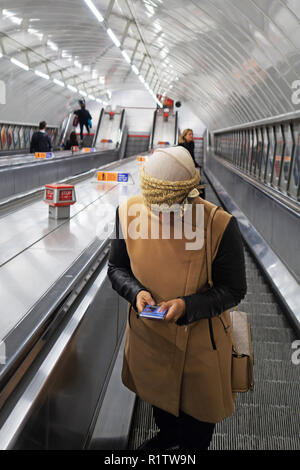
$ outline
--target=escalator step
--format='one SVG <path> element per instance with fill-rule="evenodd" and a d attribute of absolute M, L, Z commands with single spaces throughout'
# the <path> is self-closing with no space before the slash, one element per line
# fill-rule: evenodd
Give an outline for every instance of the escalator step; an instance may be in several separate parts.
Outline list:
<path fill-rule="evenodd" d="M 233 435 L 215 433 L 213 439 L 210 450 L 276 450 L 299 450 L 299 440 L 293 437 L 285 438 L 274 436 L 271 437 L 267 435 L 236 435 L 236 433 Z"/>
<path fill-rule="evenodd" d="M 240 407 L 246 404 L 250 405 L 254 405 L 258 403 L 267 403 L 274 406 L 283 406 L 297 409 L 299 397 L 299 385 L 295 382 L 289 382 L 277 380 L 272 381 L 267 379 L 265 380 L 257 380 L 255 383 L 255 393 L 250 392 L 246 393 L 242 393 L 238 395 L 238 402 Z"/>
<path fill-rule="evenodd" d="M 283 313 L 278 304 L 274 303 L 253 303 L 247 302 L 243 300 L 239 305 L 240 310 L 242 310 L 248 313 L 251 313 L 259 315 L 261 313 L 268 314 L 275 314 L 283 316 Z"/>
<path fill-rule="evenodd" d="M 272 341 L 285 343 L 288 342 L 290 343 L 297 339 L 295 334 L 290 328 L 262 327 L 260 326 L 258 327 L 254 325 L 251 328 L 252 336 L 253 340 L 258 341 Z"/>
<path fill-rule="evenodd" d="M 261 283 L 254 283 L 254 282 L 248 285 L 247 293 L 270 293 L 270 289 L 268 285 Z"/>
<path fill-rule="evenodd" d="M 255 294 L 247 292 L 244 301 L 248 302 L 252 302 L 256 303 L 259 302 L 264 303 L 275 302 L 275 296 L 271 293 L 255 293 Z"/>
<path fill-rule="evenodd" d="M 288 328 L 289 326 L 287 320 L 282 316 L 267 314 L 268 315 L 262 314 L 248 314 L 248 319 L 250 323 L 251 326 L 260 327 L 265 327 L 284 328 Z"/>
<path fill-rule="evenodd" d="M 299 417 L 294 408 L 279 406 L 274 406 L 266 404 L 257 404 L 252 406 L 240 406 L 236 407 L 235 414 L 217 425 L 216 432 L 225 433 L 232 436 L 241 435 L 267 436 L 268 435 L 276 437 L 277 436 L 284 438 L 288 437 L 293 438 L 298 435 L 299 429 Z"/>
<path fill-rule="evenodd" d="M 132 450 L 137 448 L 142 443 L 146 440 L 154 437 L 158 430 L 155 423 L 152 412 L 152 408 L 150 404 L 139 399 L 138 399 L 136 403 L 133 422 L 134 424 L 131 430 L 129 438 L 128 449 Z"/>
<path fill-rule="evenodd" d="M 254 377 L 255 381 L 265 380 L 274 381 L 288 382 L 299 383 L 300 375 L 298 366 L 292 364 L 291 360 L 289 361 L 276 360 L 272 359 L 261 359 L 255 356 L 254 359 Z"/>
<path fill-rule="evenodd" d="M 253 346 L 255 357 L 261 357 L 266 360 L 270 359 L 279 360 L 284 360 L 291 361 L 292 350 L 290 341 L 286 343 L 271 341 L 265 341 L 261 342 L 254 339 L 253 342 Z M 291 367 L 291 362 L 290 365 Z"/>

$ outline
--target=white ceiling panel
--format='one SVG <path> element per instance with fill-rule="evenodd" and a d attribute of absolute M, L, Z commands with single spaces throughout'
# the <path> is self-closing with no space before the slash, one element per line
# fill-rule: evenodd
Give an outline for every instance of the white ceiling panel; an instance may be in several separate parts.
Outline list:
<path fill-rule="evenodd" d="M 2 39 L 2 55 L 28 61 L 30 66 L 49 74 L 55 78 L 99 96 L 108 90 L 145 89 L 107 33 L 105 28 L 111 28 L 125 51 L 155 92 L 165 92 L 172 98 L 189 102 L 200 118 L 211 128 L 227 127 L 248 121 L 294 111 L 295 107 L 291 99 L 293 81 L 300 78 L 300 0 L 92 0 L 106 21 L 100 23 L 83 0 L 0 0 L 0 28 Z"/>

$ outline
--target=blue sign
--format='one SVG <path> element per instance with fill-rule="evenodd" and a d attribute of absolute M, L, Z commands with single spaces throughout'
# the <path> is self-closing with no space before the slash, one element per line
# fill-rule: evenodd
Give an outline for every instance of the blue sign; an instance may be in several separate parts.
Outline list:
<path fill-rule="evenodd" d="M 129 174 L 127 173 L 118 173 L 118 180 L 116 181 L 121 182 L 128 182 Z"/>
<path fill-rule="evenodd" d="M 51 152 L 47 152 L 46 155 L 46 159 L 52 158 L 53 157 L 53 153 Z"/>

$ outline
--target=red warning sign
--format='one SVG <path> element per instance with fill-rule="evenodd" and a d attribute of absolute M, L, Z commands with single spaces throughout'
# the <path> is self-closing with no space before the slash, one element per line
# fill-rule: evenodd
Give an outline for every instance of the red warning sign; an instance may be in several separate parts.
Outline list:
<path fill-rule="evenodd" d="M 72 201 L 73 199 L 73 194 L 72 190 L 60 190 L 59 196 L 59 200 L 62 201 Z"/>
<path fill-rule="evenodd" d="M 53 200 L 54 194 L 53 190 L 46 189 L 46 199 L 49 200 Z"/>

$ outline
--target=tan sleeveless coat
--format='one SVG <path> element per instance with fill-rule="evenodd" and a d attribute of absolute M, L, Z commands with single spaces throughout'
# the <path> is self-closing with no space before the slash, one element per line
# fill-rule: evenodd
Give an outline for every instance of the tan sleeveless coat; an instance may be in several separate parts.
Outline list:
<path fill-rule="evenodd" d="M 231 353 L 230 320 L 228 311 L 211 320 L 216 349 L 214 349 L 209 327 L 209 319 L 203 319 L 186 326 L 181 326 L 163 321 L 138 318 L 132 306 L 129 306 L 122 374 L 122 382 L 142 399 L 176 416 L 181 410 L 199 420 L 214 423 L 218 422 L 231 415 L 234 410 L 234 402 L 231 387 Z M 134 276 L 151 292 L 156 303 L 195 293 L 200 288 L 203 292 L 208 288 L 205 246 L 199 250 L 185 250 L 185 239 L 135 239 L 127 238 L 127 228 L 134 217 L 128 215 L 129 208 L 134 204 L 138 203 L 142 205 L 141 217 L 150 218 L 150 211 L 143 203 L 142 196 L 135 196 L 119 206 L 119 216 Z M 212 233 L 212 251 L 214 260 L 225 229 L 232 216 L 221 209 L 214 217 Z M 206 228 L 209 212 L 216 206 L 198 197 L 195 203 L 204 205 L 204 227 Z"/>

